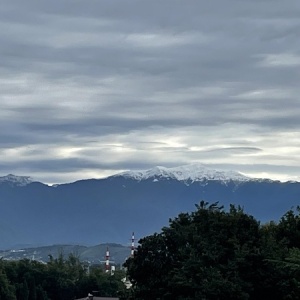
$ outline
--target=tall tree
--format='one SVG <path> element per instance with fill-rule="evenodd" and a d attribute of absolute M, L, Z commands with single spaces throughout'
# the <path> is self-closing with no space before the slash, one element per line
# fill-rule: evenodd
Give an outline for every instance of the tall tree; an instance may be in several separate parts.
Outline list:
<path fill-rule="evenodd" d="M 216 203 L 211 205 L 202 201 L 195 212 L 190 213 L 183 213 L 169 222 L 169 226 L 162 229 L 161 233 L 150 236 L 140 240 L 140 244 L 134 258 L 127 261 L 125 265 L 128 269 L 128 276 L 133 282 L 137 297 L 141 299 L 249 299 L 257 299 L 257 293 L 260 289 L 260 269 L 264 267 L 263 257 L 260 253 L 260 224 L 253 217 L 245 214 L 241 208 L 232 206 L 229 212 L 225 212 L 223 208 Z"/>
<path fill-rule="evenodd" d="M 5 273 L 4 274 L 0 267 L 0 300 L 16 300 L 14 287 L 10 284 Z"/>

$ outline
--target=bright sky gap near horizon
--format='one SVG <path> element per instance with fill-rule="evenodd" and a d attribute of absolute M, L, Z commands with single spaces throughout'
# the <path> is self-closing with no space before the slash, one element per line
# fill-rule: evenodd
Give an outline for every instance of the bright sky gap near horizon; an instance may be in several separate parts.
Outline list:
<path fill-rule="evenodd" d="M 63 183 L 85 178 L 100 178 L 126 170 L 148 169 L 158 165 L 172 167 L 199 162 L 211 167 L 238 171 L 250 176 L 284 180 L 300 180 L 300 1 L 258 0 L 251 1 L 223 0 L 199 1 L 159 0 L 43 1 L 13 1 L 3 0 L 0 7 L 0 85 L 1 89 L 0 100 L 0 174 L 27 175 L 46 183 Z"/>

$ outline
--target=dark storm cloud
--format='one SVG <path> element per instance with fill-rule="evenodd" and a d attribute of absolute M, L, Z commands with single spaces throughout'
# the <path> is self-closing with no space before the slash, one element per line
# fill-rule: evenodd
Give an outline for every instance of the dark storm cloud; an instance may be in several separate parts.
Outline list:
<path fill-rule="evenodd" d="M 289 166 L 299 163 L 298 151 L 299 147 L 299 91 L 300 41 L 299 2 L 295 0 L 281 1 L 202 1 L 190 0 L 184 2 L 178 0 L 154 1 L 135 0 L 99 1 L 50 1 L 46 2 L 28 1 L 3 1 L 0 10 L 0 56 L 0 157 L 5 163 L 2 168 L 3 172 L 34 172 L 39 176 L 53 181 L 56 173 L 66 173 L 64 180 L 75 170 L 90 170 L 99 175 L 119 169 L 144 168 L 158 164 L 175 167 L 176 163 L 202 162 L 245 166 L 247 160 L 266 167 L 265 173 L 288 174 Z M 276 164 L 283 167 L 275 170 L 269 166 Z M 258 172 L 262 172 L 262 167 L 257 167 Z"/>

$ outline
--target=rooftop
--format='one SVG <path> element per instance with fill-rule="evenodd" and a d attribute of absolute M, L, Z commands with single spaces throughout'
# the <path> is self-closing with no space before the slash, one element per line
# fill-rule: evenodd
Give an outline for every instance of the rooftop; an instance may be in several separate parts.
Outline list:
<path fill-rule="evenodd" d="M 111 297 L 99 297 L 95 296 L 94 295 L 93 300 L 119 300 L 119 298 Z M 76 299 L 77 300 L 85 300 L 89 298 L 85 297 L 84 298 Z"/>

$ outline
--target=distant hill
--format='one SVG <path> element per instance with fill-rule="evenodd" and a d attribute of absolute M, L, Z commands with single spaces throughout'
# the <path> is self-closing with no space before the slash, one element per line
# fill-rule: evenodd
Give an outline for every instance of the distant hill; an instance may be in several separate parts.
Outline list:
<path fill-rule="evenodd" d="M 39 182 L 34 182 L 28 177 L 21 177 L 10 175 L 0 178 L 0 249 L 5 249 L 16 245 L 29 246 L 56 244 L 72 244 L 95 245 L 113 242 L 129 246 L 132 231 L 135 231 L 138 238 L 151 234 L 168 224 L 168 218 L 177 216 L 181 212 L 194 210 L 194 205 L 201 200 L 212 202 L 218 201 L 226 207 L 231 203 L 243 206 L 246 212 L 252 214 L 263 222 L 270 220 L 278 220 L 290 207 L 300 204 L 300 182 L 282 182 L 265 179 L 252 179 L 232 171 L 228 172 L 208 169 L 201 165 L 189 165 L 176 168 L 157 167 L 150 170 L 135 172 L 126 172 L 103 179 L 91 179 L 53 186 L 49 186 Z"/>
<path fill-rule="evenodd" d="M 83 261 L 87 261 L 90 265 L 94 265 L 104 264 L 105 260 L 106 251 L 108 248 L 110 255 L 110 261 L 115 264 L 119 265 L 124 263 L 126 259 L 130 256 L 130 248 L 119 244 L 109 243 L 107 244 L 102 244 L 90 247 L 77 245 L 57 245 L 45 246 L 37 247 L 12 249 L 5 251 L 0 251 L 0 258 L 11 260 L 17 260 L 27 258 L 25 259 L 35 260 L 43 262 L 48 262 L 50 258 L 49 259 L 50 254 L 53 258 L 57 258 L 61 253 L 66 260 L 71 253 Z"/>

